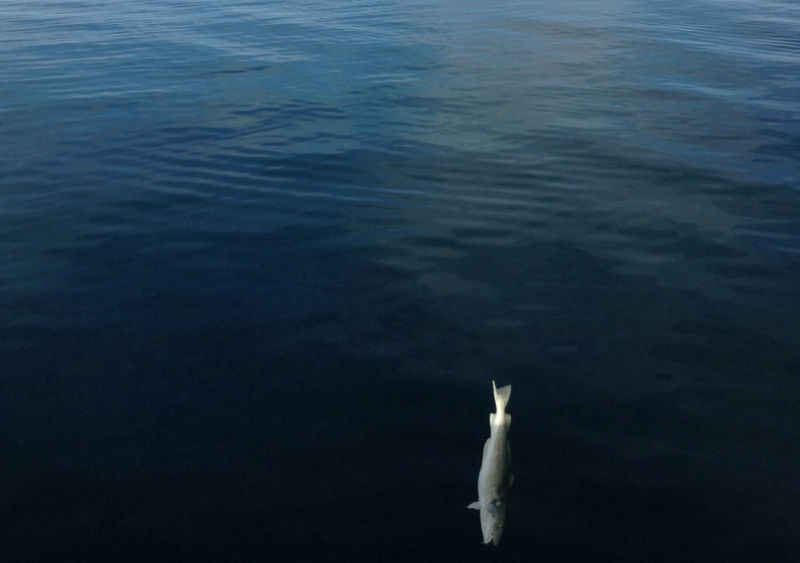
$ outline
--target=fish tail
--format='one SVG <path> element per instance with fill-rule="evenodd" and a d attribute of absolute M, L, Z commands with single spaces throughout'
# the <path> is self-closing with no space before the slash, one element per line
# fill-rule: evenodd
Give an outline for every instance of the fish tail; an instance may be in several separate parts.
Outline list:
<path fill-rule="evenodd" d="M 496 386 L 494 379 L 492 382 L 497 415 L 504 414 L 506 406 L 510 398 L 511 390 L 511 385 L 504 386 L 499 389 Z"/>

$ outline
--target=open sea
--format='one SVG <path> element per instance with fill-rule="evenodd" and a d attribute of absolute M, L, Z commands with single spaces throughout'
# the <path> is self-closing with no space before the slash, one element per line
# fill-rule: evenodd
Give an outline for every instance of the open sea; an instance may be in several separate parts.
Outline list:
<path fill-rule="evenodd" d="M 536 562 L 800 562 L 800 4 L 795 0 L 136 0 L 1 0 L 0 5 L 0 561 Z M 508 410 L 515 477 L 504 535 L 498 547 L 482 545 L 478 513 L 471 510 L 492 403 L 492 380 L 514 386 Z"/>

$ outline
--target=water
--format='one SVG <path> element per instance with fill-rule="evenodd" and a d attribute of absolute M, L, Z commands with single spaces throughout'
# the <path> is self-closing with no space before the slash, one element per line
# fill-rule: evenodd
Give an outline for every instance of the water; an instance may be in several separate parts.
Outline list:
<path fill-rule="evenodd" d="M 54 560 L 379 561 L 796 561 L 799 553 L 800 371 L 800 8 L 792 1 L 418 1 L 158 2 L 5 0 L 0 6 L 0 384 L 2 550 L 9 561 Z M 516 476 L 506 530 L 499 548 L 482 546 L 478 514 L 463 508 L 474 499 L 494 380 L 513 384 L 511 440 Z"/>

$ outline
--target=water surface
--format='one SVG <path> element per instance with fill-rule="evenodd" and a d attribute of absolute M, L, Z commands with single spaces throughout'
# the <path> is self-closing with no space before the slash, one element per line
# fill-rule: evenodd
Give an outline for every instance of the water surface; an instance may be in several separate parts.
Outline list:
<path fill-rule="evenodd" d="M 6 0 L 0 7 L 0 420 L 2 431 L 2 545 L 11 560 L 328 560 L 341 556 L 350 560 L 675 561 L 795 561 L 800 552 L 798 387 L 800 330 L 800 8 L 790 1 L 432 1 L 158 2 Z M 481 546 L 478 517 L 463 507 L 474 499 L 494 380 L 514 387 L 509 410 L 516 477 L 504 540 L 497 549 Z"/>

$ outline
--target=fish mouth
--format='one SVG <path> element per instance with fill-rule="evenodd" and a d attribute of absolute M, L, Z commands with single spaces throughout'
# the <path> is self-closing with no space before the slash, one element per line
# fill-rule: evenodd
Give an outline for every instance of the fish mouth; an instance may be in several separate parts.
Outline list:
<path fill-rule="evenodd" d="M 484 540 L 484 545 L 488 545 L 491 544 L 495 546 L 498 546 L 500 541 L 500 537 L 496 535 L 490 535 L 492 536 L 485 537 Z"/>

